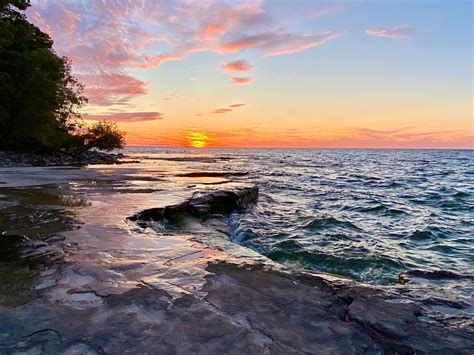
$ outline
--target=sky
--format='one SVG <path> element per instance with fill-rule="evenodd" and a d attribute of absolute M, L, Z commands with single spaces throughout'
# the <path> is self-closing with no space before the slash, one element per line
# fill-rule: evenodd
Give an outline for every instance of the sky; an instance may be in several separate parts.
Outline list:
<path fill-rule="evenodd" d="M 473 2 L 461 0 L 348 1 L 288 0 L 215 0 L 32 0 L 32 6 L 26 12 L 28 18 L 53 38 L 56 52 L 71 59 L 74 74 L 85 84 L 89 104 L 82 111 L 89 122 L 103 119 L 117 121 L 129 145 L 213 147 L 383 148 L 474 148 L 473 107 L 472 87 L 473 77 L 472 28 Z"/>

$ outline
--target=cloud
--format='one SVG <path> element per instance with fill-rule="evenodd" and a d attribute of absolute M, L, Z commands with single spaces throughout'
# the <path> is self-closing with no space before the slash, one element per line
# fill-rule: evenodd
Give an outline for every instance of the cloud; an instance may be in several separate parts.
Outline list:
<path fill-rule="evenodd" d="M 333 5 L 329 5 L 323 6 L 316 10 L 312 11 L 310 11 L 307 15 L 308 18 L 312 19 L 327 15 L 328 15 L 340 12 L 346 10 L 346 6 L 339 4 L 331 4 Z"/>
<path fill-rule="evenodd" d="M 159 112 L 119 112 L 117 113 L 112 112 L 104 114 L 90 114 L 84 117 L 86 120 L 97 121 L 102 120 L 122 122 L 137 122 L 157 120 L 163 119 L 163 114 Z"/>
<path fill-rule="evenodd" d="M 407 128 L 378 129 L 362 127 L 347 127 L 331 129 L 313 128 L 299 128 L 277 127 L 265 125 L 256 125 L 252 127 L 229 126 L 219 129 L 207 129 L 203 127 L 195 127 L 195 131 L 206 135 L 208 145 L 214 147 L 284 147 L 307 148 L 451 148 L 455 147 L 462 148 L 472 148 L 473 135 L 472 131 L 454 130 L 448 131 L 415 127 Z M 153 129 L 137 132 L 130 132 L 127 136 L 127 141 L 131 144 L 183 146 L 187 145 L 185 138 L 189 128 L 185 126 L 168 126 L 159 131 Z"/>
<path fill-rule="evenodd" d="M 390 28 L 375 28 L 367 29 L 366 32 L 368 35 L 385 38 L 404 40 L 408 40 L 412 39 L 412 34 L 414 29 L 412 26 L 404 25 L 397 26 Z"/>
<path fill-rule="evenodd" d="M 246 49 L 256 49 L 264 52 L 264 55 L 271 56 L 287 54 L 299 52 L 309 48 L 323 44 L 342 35 L 342 33 L 329 31 L 315 34 L 296 34 L 271 31 L 273 32 L 266 32 L 253 35 L 244 35 L 222 44 L 216 46 L 215 51 L 222 53 L 231 53 Z"/>
<path fill-rule="evenodd" d="M 148 83 L 128 75 L 120 73 L 106 72 L 100 72 L 102 73 L 79 74 L 77 78 L 86 83 L 85 94 L 90 99 L 90 103 L 99 106 L 107 106 L 119 104 L 128 104 L 133 98 L 147 94 L 147 90 L 146 87 Z"/>
<path fill-rule="evenodd" d="M 164 96 L 162 96 L 161 100 L 166 101 L 172 101 L 181 99 L 185 98 L 185 96 L 181 94 L 176 90 L 175 91 L 169 90 L 167 91 L 166 91 Z"/>
<path fill-rule="evenodd" d="M 32 6 L 26 12 L 28 18 L 54 38 L 54 47 L 58 54 L 71 57 L 74 73 L 78 75 L 87 87 L 87 94 L 92 105 L 108 106 L 128 104 L 136 98 L 147 94 L 147 83 L 134 76 L 133 71 L 155 68 L 171 61 L 181 61 L 198 52 L 229 53 L 245 50 L 252 50 L 267 56 L 295 53 L 324 43 L 338 37 L 341 33 L 329 32 L 306 34 L 297 33 L 286 27 L 280 18 L 273 17 L 268 9 L 270 5 L 262 0 L 206 1 L 177 0 L 171 1 L 141 0 L 115 0 L 111 1 L 97 0 L 32 0 Z M 248 72 L 251 68 L 247 62 L 242 67 L 237 64 L 221 68 L 230 72 Z M 114 77 L 130 83 L 131 90 L 127 90 L 125 84 L 114 82 L 111 86 L 108 77 Z M 231 79 L 238 84 L 251 82 L 249 78 Z"/>
<path fill-rule="evenodd" d="M 272 48 L 266 51 L 265 54 L 267 56 L 272 56 L 290 54 L 300 52 L 306 49 L 321 45 L 329 41 L 339 37 L 343 34 L 339 32 L 329 32 L 331 31 L 312 35 L 285 35 L 281 37 L 287 37 L 287 41 L 282 41 L 281 44 L 272 46 Z"/>
<path fill-rule="evenodd" d="M 242 59 L 234 61 L 224 63 L 224 64 L 219 67 L 219 70 L 226 73 L 243 72 L 247 72 L 251 70 L 253 66 L 246 60 Z"/>
<path fill-rule="evenodd" d="M 219 108 L 212 111 L 209 113 L 216 114 L 221 114 L 228 113 L 233 111 L 237 108 L 238 108 L 248 105 L 245 103 L 239 103 L 235 104 L 231 104 L 224 108 Z M 195 114 L 198 115 L 202 115 L 202 113 L 198 113 L 200 114 Z"/>
<path fill-rule="evenodd" d="M 228 108 L 222 108 L 220 109 L 216 109 L 212 111 L 212 113 L 217 114 L 227 113 L 233 111 L 232 109 Z"/>
<path fill-rule="evenodd" d="M 222 25 L 217 23 L 215 24 L 209 24 L 205 25 L 197 35 L 196 37 L 198 41 L 205 42 L 211 42 L 216 40 L 216 38 L 222 35 L 226 32 L 226 28 Z"/>
<path fill-rule="evenodd" d="M 231 81 L 235 84 L 240 85 L 246 85 L 250 83 L 252 79 L 252 77 L 231 77 Z"/>

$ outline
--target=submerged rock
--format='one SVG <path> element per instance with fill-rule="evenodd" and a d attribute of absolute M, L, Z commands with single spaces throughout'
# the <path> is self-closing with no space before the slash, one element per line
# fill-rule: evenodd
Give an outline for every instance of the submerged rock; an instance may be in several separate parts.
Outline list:
<path fill-rule="evenodd" d="M 211 214 L 224 214 L 229 213 L 235 210 L 243 208 L 257 200 L 259 191 L 257 186 L 247 187 L 236 188 L 232 190 L 222 190 L 211 192 L 202 196 L 194 197 L 180 204 L 158 208 L 147 209 L 136 214 L 127 219 L 134 221 L 149 222 L 147 221 L 175 220 L 183 216 L 205 217 Z"/>
<path fill-rule="evenodd" d="M 445 270 L 426 271 L 424 270 L 410 270 L 399 273 L 399 283 L 404 284 L 410 283 L 413 279 L 417 279 L 434 280 L 432 281 L 441 280 L 470 280 L 474 281 L 474 275 L 468 275 L 458 274 L 454 272 Z"/>
<path fill-rule="evenodd" d="M 182 177 L 192 177 L 196 178 L 203 177 L 220 177 L 241 176 L 247 176 L 249 172 L 234 172 L 228 171 L 230 172 L 194 172 L 179 174 L 175 176 Z"/>

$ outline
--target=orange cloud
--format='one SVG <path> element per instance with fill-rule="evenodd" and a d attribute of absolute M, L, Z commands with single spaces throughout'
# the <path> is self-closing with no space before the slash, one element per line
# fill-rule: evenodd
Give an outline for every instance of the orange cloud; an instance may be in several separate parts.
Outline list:
<path fill-rule="evenodd" d="M 228 108 L 219 108 L 221 109 L 216 109 L 211 112 L 217 114 L 227 113 L 232 111 L 232 109 Z"/>
<path fill-rule="evenodd" d="M 163 119 L 163 114 L 159 112 L 123 112 L 115 113 L 111 112 L 106 114 L 90 114 L 85 117 L 86 120 L 97 121 L 102 120 L 122 122 L 134 122 L 151 121 L 156 120 Z"/>
<path fill-rule="evenodd" d="M 246 60 L 242 59 L 234 61 L 224 63 L 220 68 L 219 66 L 219 70 L 226 73 L 243 72 L 247 72 L 251 70 L 253 66 Z"/>
<path fill-rule="evenodd" d="M 397 26 L 390 28 L 376 28 L 366 29 L 366 34 L 378 37 L 394 39 L 407 40 L 412 39 L 413 26 L 401 25 L 403 26 Z"/>
<path fill-rule="evenodd" d="M 222 114 L 231 112 L 238 108 L 248 105 L 245 103 L 238 103 L 236 104 L 231 104 L 224 108 L 219 108 L 215 109 L 209 113 L 216 114 Z M 196 113 L 195 116 L 201 116 L 203 115 L 202 111 L 201 113 Z"/>
<path fill-rule="evenodd" d="M 459 130 L 425 130 L 413 128 L 383 129 L 373 129 L 361 127 L 350 127 L 334 129 L 299 128 L 257 126 L 244 128 L 240 127 L 231 127 L 220 129 L 200 129 L 196 128 L 191 132 L 204 134 L 206 146 L 213 147 L 277 147 L 300 148 L 468 148 L 472 149 L 474 138 L 472 132 Z M 172 131 L 165 132 L 153 130 L 146 134 L 140 132 L 137 136 L 131 131 L 128 137 L 128 142 L 132 144 L 191 146 L 187 137 L 188 129 L 178 127 Z M 200 140 L 199 136 L 195 137 Z"/>

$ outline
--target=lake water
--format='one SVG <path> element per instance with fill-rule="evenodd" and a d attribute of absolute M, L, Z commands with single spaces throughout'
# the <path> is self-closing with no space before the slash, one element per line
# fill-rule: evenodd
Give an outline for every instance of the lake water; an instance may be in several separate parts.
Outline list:
<path fill-rule="evenodd" d="M 260 186 L 260 196 L 257 205 L 229 217 L 230 239 L 278 262 L 312 270 L 337 274 L 357 280 L 380 284 L 395 282 L 400 271 L 412 269 L 431 270 L 441 269 L 466 274 L 474 271 L 474 156 L 472 151 L 448 150 L 380 150 L 266 149 L 215 149 L 203 150 L 181 149 L 127 148 L 128 153 L 152 166 L 167 171 L 191 172 L 218 171 L 247 172 L 249 175 L 227 178 L 186 178 L 178 190 L 188 188 L 225 187 L 228 179 Z"/>

